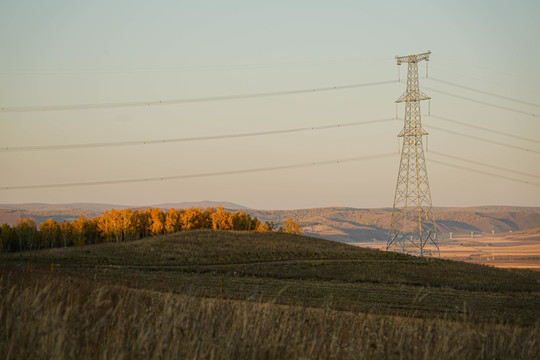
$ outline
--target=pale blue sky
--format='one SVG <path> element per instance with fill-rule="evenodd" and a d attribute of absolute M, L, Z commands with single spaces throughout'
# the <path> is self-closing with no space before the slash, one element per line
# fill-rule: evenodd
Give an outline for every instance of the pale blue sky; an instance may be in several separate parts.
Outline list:
<path fill-rule="evenodd" d="M 0 1 L 0 106 L 7 107 L 171 99 L 310 88 L 389 80 L 397 78 L 394 56 L 432 50 L 429 74 L 434 77 L 540 105 L 540 1 L 378 1 L 189 1 Z M 18 113 L 0 112 L 0 147 L 170 138 L 270 130 L 394 117 L 396 100 L 406 88 L 404 83 L 365 88 L 281 97 L 136 108 Z M 359 127 L 264 137 L 149 146 L 31 152 L 0 152 L 2 171 L 0 186 L 64 183 L 178 175 L 282 165 L 397 152 L 397 135 L 402 126 L 398 121 Z M 0 202 L 104 202 L 136 205 L 209 199 L 231 201 L 255 208 L 296 208 L 326 206 L 380 207 L 392 205 L 399 160 L 398 154 L 389 158 L 313 168 L 207 178 L 139 184 L 0 191 Z M 497 204 L 540 206 L 540 187 L 428 163 L 433 202 L 436 207 Z M 431 130 L 427 157 L 504 176 L 540 183 L 540 179 L 437 157 L 435 151 L 540 176 L 540 155 Z M 540 126 L 538 118 L 469 102 L 425 90 L 431 97 L 432 114 L 539 140 Z M 540 143 L 521 141 L 424 117 L 424 126 L 436 126 L 540 152 Z M 422 85 L 528 112 L 540 113 L 540 108 L 507 101 L 421 79 Z M 407 69 L 402 65 L 401 79 Z M 420 75 L 426 74 L 422 63 Z"/>

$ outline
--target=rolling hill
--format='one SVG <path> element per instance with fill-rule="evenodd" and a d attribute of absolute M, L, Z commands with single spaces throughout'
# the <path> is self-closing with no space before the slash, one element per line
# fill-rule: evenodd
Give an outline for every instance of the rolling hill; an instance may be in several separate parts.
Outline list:
<path fill-rule="evenodd" d="M 0 317 L 5 336 L 0 336 L 0 352 L 10 354 L 14 358 L 33 358 L 38 353 L 44 358 L 145 358 L 336 358 L 347 359 L 368 358 L 512 358 L 537 359 L 540 309 L 540 273 L 522 270 L 507 270 L 446 260 L 421 258 L 353 246 L 326 240 L 282 233 L 232 232 L 203 230 L 163 235 L 126 243 L 112 243 L 0 255 Z"/>
<path fill-rule="evenodd" d="M 209 207 L 223 206 L 232 211 L 241 210 L 264 221 L 273 221 L 277 224 L 290 217 L 298 221 L 307 235 L 336 241 L 356 243 L 369 242 L 386 242 L 391 216 L 391 208 L 367 209 L 336 207 L 290 210 L 255 210 L 230 202 L 202 201 L 200 202 L 166 203 L 150 206 L 143 206 L 139 208 L 156 207 L 164 209 L 172 208 Z M 450 231 L 456 236 L 465 236 L 471 233 L 480 234 L 503 233 L 540 227 L 540 207 L 481 206 L 464 208 L 434 208 L 433 211 L 440 239 L 448 238 Z M 90 218 L 101 215 L 104 210 L 129 208 L 128 206 L 107 204 L 14 204 L 0 205 L 0 224 L 7 223 L 13 226 L 20 218 L 31 217 L 39 223 L 49 218 L 59 221 L 70 221 L 82 215 Z"/>
<path fill-rule="evenodd" d="M 344 208 L 333 207 L 329 208 L 291 210 L 249 210 L 246 211 L 262 220 L 278 222 L 289 217 L 293 217 L 302 225 L 306 234 L 316 237 L 345 242 L 361 242 L 386 241 L 392 212 L 392 208 L 368 209 Z M 467 235 L 473 232 L 480 234 L 502 233 L 533 228 L 540 226 L 540 208 L 518 207 L 484 206 L 482 207 L 458 208 L 434 208 L 433 211 L 439 235 L 446 239 L 451 231 L 455 236 Z"/>
<path fill-rule="evenodd" d="M 48 268 L 53 262 L 57 270 L 67 274 L 94 278 L 101 281 L 156 290 L 184 293 L 195 292 L 202 296 L 215 297 L 224 292 L 231 298 L 245 300 L 255 295 L 266 301 L 274 300 L 284 304 L 320 307 L 330 303 L 334 309 L 378 312 L 384 314 L 406 314 L 413 310 L 420 316 L 451 316 L 463 312 L 463 303 L 479 319 L 492 317 L 495 311 L 504 319 L 526 322 L 539 318 L 540 272 L 507 270 L 440 259 L 422 258 L 358 247 L 326 240 L 281 233 L 234 232 L 202 230 L 163 235 L 125 243 L 112 243 L 0 255 L 1 263 L 42 265 Z M 424 291 L 427 297 L 424 301 L 414 301 Z M 485 301 L 488 293 L 491 300 Z"/>

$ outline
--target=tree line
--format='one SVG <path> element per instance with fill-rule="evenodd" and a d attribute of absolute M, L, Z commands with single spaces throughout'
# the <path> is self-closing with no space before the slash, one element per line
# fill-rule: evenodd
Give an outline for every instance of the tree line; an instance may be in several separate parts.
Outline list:
<path fill-rule="evenodd" d="M 302 230 L 298 223 L 291 218 L 286 220 L 278 227 L 272 222 L 261 223 L 259 219 L 238 211 L 233 213 L 221 207 L 202 209 L 198 208 L 182 209 L 171 209 L 165 212 L 158 208 L 134 210 L 130 209 L 105 211 L 102 216 L 89 219 L 83 215 L 71 222 L 64 221 L 59 223 L 52 219 L 40 223 L 38 227 L 36 222 L 30 218 L 21 219 L 13 226 L 6 224 L 0 225 L 0 250 L 6 252 L 10 252 L 72 246 L 78 246 L 110 242 L 121 242 L 137 240 L 149 236 L 201 229 L 254 231 L 281 231 L 291 233 L 301 234 Z"/>

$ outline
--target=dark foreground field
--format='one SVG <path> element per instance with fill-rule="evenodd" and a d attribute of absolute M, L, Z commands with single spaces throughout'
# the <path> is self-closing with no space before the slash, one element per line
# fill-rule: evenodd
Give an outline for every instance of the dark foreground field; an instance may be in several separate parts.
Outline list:
<path fill-rule="evenodd" d="M 421 259 L 288 234 L 194 231 L 155 237 L 129 243 L 111 244 L 1 255 L 0 306 L 0 352 L 11 358 L 284 358 L 536 358 L 540 353 L 540 272 L 507 270 L 437 259 Z"/>

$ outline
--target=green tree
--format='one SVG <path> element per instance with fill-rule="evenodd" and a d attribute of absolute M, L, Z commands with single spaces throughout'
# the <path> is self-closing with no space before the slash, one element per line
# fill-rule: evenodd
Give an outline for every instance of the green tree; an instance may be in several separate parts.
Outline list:
<path fill-rule="evenodd" d="M 236 230 L 255 230 L 259 227 L 260 223 L 260 222 L 257 218 L 253 218 L 248 214 L 236 211 L 232 218 L 233 224 L 233 229 Z"/>
<path fill-rule="evenodd" d="M 0 242 L 2 250 L 8 252 L 16 252 L 19 248 L 19 243 L 17 235 L 12 227 L 5 223 L 0 228 Z"/>

